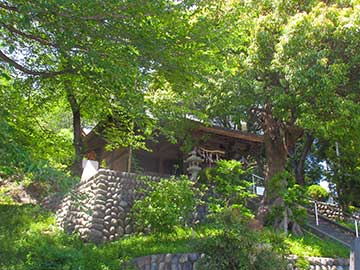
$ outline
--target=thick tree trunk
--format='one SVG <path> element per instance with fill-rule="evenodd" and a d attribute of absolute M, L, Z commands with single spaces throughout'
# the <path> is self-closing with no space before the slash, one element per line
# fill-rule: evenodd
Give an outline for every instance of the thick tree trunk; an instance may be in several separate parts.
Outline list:
<path fill-rule="evenodd" d="M 269 213 L 274 206 L 283 206 L 283 201 L 279 194 L 279 188 L 275 188 L 271 180 L 278 174 L 284 171 L 287 159 L 287 152 L 286 147 L 284 142 L 285 138 L 284 136 L 284 132 L 281 126 L 281 123 L 272 118 L 272 114 L 264 115 L 264 143 L 266 160 L 265 181 L 265 192 L 263 200 L 258 212 L 258 219 L 264 223 L 265 223 L 265 218 Z M 285 186 L 286 182 L 278 184 L 281 186 Z"/>
<path fill-rule="evenodd" d="M 311 149 L 312 143 L 313 145 L 314 137 L 310 134 L 309 133 L 306 135 L 305 144 L 302 150 L 299 160 L 295 160 L 294 165 L 295 163 L 294 169 L 296 181 L 298 185 L 304 186 L 305 184 L 305 174 L 304 169 L 306 158 Z"/>
<path fill-rule="evenodd" d="M 74 135 L 73 143 L 75 151 L 75 156 L 74 161 L 72 167 L 72 171 L 74 175 L 78 175 L 79 176 L 81 175 L 82 167 L 83 145 L 82 138 L 81 119 L 81 115 L 79 103 L 78 103 L 76 98 L 72 92 L 71 89 L 67 89 L 67 99 L 70 105 L 72 111 L 73 119 L 73 137 Z"/>
<path fill-rule="evenodd" d="M 267 110 L 263 115 L 264 143 L 266 160 L 265 183 L 265 194 L 258 212 L 257 218 L 264 224 L 266 221 L 266 216 L 275 208 L 284 209 L 284 213 L 273 220 L 274 227 L 278 229 L 287 229 L 289 225 L 293 232 L 300 232 L 300 228 L 294 221 L 291 210 L 285 205 L 281 193 L 283 191 L 287 188 L 287 179 L 280 176 L 285 169 L 288 156 L 288 151 L 302 134 L 301 130 L 293 126 L 288 126 L 273 117 L 271 110 Z"/>

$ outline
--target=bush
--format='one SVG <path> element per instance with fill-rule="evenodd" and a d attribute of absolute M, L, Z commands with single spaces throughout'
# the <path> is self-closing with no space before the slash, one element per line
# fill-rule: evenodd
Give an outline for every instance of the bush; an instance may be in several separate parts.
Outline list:
<path fill-rule="evenodd" d="M 226 224 L 221 233 L 213 237 L 206 239 L 200 243 L 199 251 L 206 255 L 199 261 L 199 269 L 214 270 L 277 270 L 286 269 L 286 261 L 283 256 L 276 253 L 274 247 L 268 243 L 262 242 L 262 239 L 266 239 L 260 235 L 262 234 L 253 231 L 243 223 L 239 223 L 230 225 Z"/>
<path fill-rule="evenodd" d="M 245 207 L 247 199 L 248 199 L 254 196 L 250 191 L 251 183 L 245 179 L 250 179 L 250 173 L 245 170 L 240 162 L 232 160 L 221 160 L 217 162 L 216 167 L 205 169 L 200 178 L 199 182 L 203 185 L 203 189 L 208 189 L 209 201 L 209 205 L 212 212 L 220 212 L 224 209 L 232 205 L 236 205 L 250 216 L 251 214 L 249 210 Z"/>
<path fill-rule="evenodd" d="M 312 185 L 308 187 L 307 191 L 307 195 L 314 200 L 321 201 L 326 201 L 329 197 L 329 193 L 322 187 L 318 185 Z"/>
<path fill-rule="evenodd" d="M 159 182 L 149 182 L 150 191 L 145 192 L 146 196 L 143 200 L 138 200 L 134 202 L 133 211 L 136 223 L 140 228 L 149 229 L 150 231 L 162 234 L 175 232 L 176 226 L 185 225 L 193 210 L 195 205 L 194 192 L 192 188 L 193 183 L 184 176 L 179 179 L 174 178 L 168 179 L 163 179 Z"/>

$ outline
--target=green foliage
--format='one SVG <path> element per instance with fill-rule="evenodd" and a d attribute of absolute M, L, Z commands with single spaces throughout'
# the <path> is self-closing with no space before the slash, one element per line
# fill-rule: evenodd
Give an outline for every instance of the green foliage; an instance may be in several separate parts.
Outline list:
<path fill-rule="evenodd" d="M 312 185 L 307 188 L 307 195 L 314 200 L 320 201 L 324 202 L 325 201 L 328 199 L 330 194 L 327 191 L 327 190 L 319 185 Z"/>
<path fill-rule="evenodd" d="M 299 224 L 304 224 L 307 219 L 307 214 L 305 208 L 301 207 L 308 204 L 308 201 L 306 197 L 306 193 L 305 188 L 295 183 L 295 179 L 293 175 L 289 172 L 285 170 L 272 178 L 267 184 L 270 190 L 267 194 L 274 194 L 281 197 L 284 203 L 283 205 L 277 205 L 273 207 L 270 212 L 266 218 L 266 224 L 268 225 L 272 224 L 277 218 L 283 216 L 286 208 L 290 209 L 293 217 L 289 217 Z"/>
<path fill-rule="evenodd" d="M 160 239 L 157 234 L 147 235 L 138 235 L 127 237 L 117 241 L 99 246 L 88 243 L 83 243 L 78 237 L 65 234 L 56 227 L 54 214 L 33 206 L 8 205 L 0 204 L 0 270 L 54 269 L 59 270 L 69 269 L 74 270 L 83 269 L 96 270 L 100 269 L 113 270 L 118 270 L 124 262 L 134 258 L 154 254 L 199 252 L 205 249 L 204 243 L 216 243 L 220 246 L 224 227 L 210 224 L 204 226 L 191 228 L 177 228 L 176 233 Z M 305 256 L 348 257 L 348 249 L 330 240 L 322 240 L 315 236 L 307 233 L 303 237 L 287 236 L 285 239 L 277 234 L 265 230 L 264 233 L 253 235 L 254 233 L 243 227 L 236 232 L 242 232 L 244 238 L 249 234 L 250 241 L 254 239 L 266 243 L 270 243 L 276 252 Z M 239 219 L 235 218 L 230 221 L 225 224 L 238 224 Z M 243 247 L 241 242 L 238 246 L 234 246 L 234 250 Z M 210 255 L 214 250 L 206 250 Z M 219 249 L 215 254 L 221 255 Z M 231 243 L 223 244 L 230 247 Z M 240 236 L 234 236 L 236 240 Z M 232 235 L 228 234 L 227 239 Z M 282 247 L 285 241 L 286 246 Z M 230 253 L 225 253 L 230 257 Z"/>
<path fill-rule="evenodd" d="M 179 179 L 174 177 L 169 179 L 161 179 L 160 182 L 154 182 L 148 181 L 147 184 L 149 185 L 150 191 L 145 191 L 145 198 L 142 200 L 135 201 L 133 207 L 134 217 L 138 226 L 144 229 L 148 229 L 152 232 L 155 232 L 161 234 L 176 232 L 176 226 L 186 225 L 195 206 L 195 195 L 193 189 L 193 183 L 186 177 L 183 176 Z"/>
<path fill-rule="evenodd" d="M 123 263 L 134 258 L 153 254 L 172 253 L 185 253 L 194 251 L 194 242 L 200 242 L 203 238 L 215 235 L 218 233 L 217 229 L 209 227 L 196 228 L 196 234 L 193 230 L 177 228 L 176 234 L 167 235 L 166 239 L 159 238 L 158 235 L 136 236 L 127 237 L 117 241 L 99 246 L 89 243 L 85 243 L 76 235 L 68 235 L 59 230 L 55 222 L 54 214 L 43 210 L 40 207 L 15 205 L 0 205 L 0 270 L 26 270 L 33 269 L 42 270 L 46 269 L 61 270 L 67 269 L 72 270 L 84 269 L 95 270 L 115 270 L 122 269 Z"/>
<path fill-rule="evenodd" d="M 315 235 L 311 233 L 306 231 L 304 235 L 302 236 L 289 235 L 283 240 L 290 254 L 295 254 L 299 256 L 305 257 L 309 256 L 322 257 L 333 257 L 347 258 L 349 255 L 349 250 L 345 247 L 339 243 L 330 239 L 322 239 Z"/>
<path fill-rule="evenodd" d="M 0 161 L 0 177 L 7 181 L 21 183 L 26 187 L 41 188 L 41 198 L 51 192 L 67 191 L 67 189 L 79 180 L 69 176 L 67 171 L 67 167 L 71 162 L 71 151 L 72 137 L 67 125 L 63 119 L 65 116 L 60 112 L 61 104 L 61 100 L 52 103 L 51 106 L 38 107 L 31 103 L 29 99 L 22 91 L 21 85 L 17 85 L 12 81 L 6 81 L 9 83 L 0 85 L 0 154 L 2 157 Z"/>
<path fill-rule="evenodd" d="M 250 191 L 251 182 L 246 179 L 250 179 L 250 170 L 245 170 L 240 162 L 233 160 L 219 160 L 214 168 L 206 168 L 200 177 L 199 183 L 203 185 L 201 189 L 210 194 L 209 203 L 210 210 L 213 212 L 221 212 L 225 207 L 235 206 L 239 209 L 242 209 L 243 213 L 251 216 L 251 212 L 245 206 L 248 199 L 254 196 Z"/>
<path fill-rule="evenodd" d="M 224 228 L 220 234 L 205 240 L 200 243 L 199 250 L 206 255 L 200 262 L 200 269 L 206 269 L 210 270 L 214 269 L 219 270 L 238 270 L 242 269 L 251 270 L 251 269 L 256 270 L 286 269 L 286 264 L 284 259 L 280 254 L 276 253 L 270 244 L 263 242 L 264 238 L 262 238 L 260 233 L 256 233 L 250 230 L 246 225 L 237 223 L 230 224 L 224 224 Z"/>

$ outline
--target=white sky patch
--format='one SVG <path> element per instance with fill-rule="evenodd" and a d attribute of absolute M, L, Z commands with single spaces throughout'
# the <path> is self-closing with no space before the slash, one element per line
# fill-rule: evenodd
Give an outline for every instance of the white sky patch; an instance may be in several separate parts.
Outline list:
<path fill-rule="evenodd" d="M 321 180 L 319 184 L 319 185 L 329 192 L 330 192 L 329 184 L 331 184 L 326 180 Z"/>

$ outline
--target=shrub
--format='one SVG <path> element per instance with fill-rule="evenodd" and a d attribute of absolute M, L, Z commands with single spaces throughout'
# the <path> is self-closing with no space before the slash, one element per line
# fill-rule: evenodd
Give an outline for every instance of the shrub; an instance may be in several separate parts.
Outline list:
<path fill-rule="evenodd" d="M 326 201 L 329 197 L 329 193 L 324 188 L 319 185 L 312 185 L 308 187 L 307 191 L 307 195 L 311 198 L 318 201 Z"/>
<path fill-rule="evenodd" d="M 205 254 L 204 258 L 201 259 L 199 263 L 199 269 L 214 270 L 277 270 L 286 269 L 286 263 L 284 256 L 280 255 L 274 251 L 274 247 L 268 243 L 261 242 L 262 238 L 260 234 L 250 230 L 244 223 L 230 225 L 226 224 L 221 233 L 213 237 L 206 239 L 200 243 L 199 251 Z"/>
<path fill-rule="evenodd" d="M 174 178 L 168 179 L 163 179 L 159 182 L 149 182 L 150 191 L 145 192 L 146 196 L 143 200 L 138 200 L 134 202 L 133 211 L 136 224 L 141 228 L 146 228 L 153 232 L 162 234 L 175 232 L 176 226 L 185 225 L 194 208 L 195 202 L 193 188 L 192 190 L 193 183 L 184 176 L 179 179 Z"/>
<path fill-rule="evenodd" d="M 235 204 L 250 216 L 251 214 L 249 210 L 245 207 L 247 199 L 251 198 L 253 195 L 250 191 L 251 182 L 250 182 L 245 179 L 250 179 L 250 175 L 242 166 L 240 162 L 232 160 L 221 160 L 217 162 L 216 167 L 212 168 L 207 168 L 202 174 L 199 181 L 203 186 L 203 188 L 208 189 L 208 194 L 210 192 L 209 205 L 212 212 L 221 212 L 223 209 Z"/>

